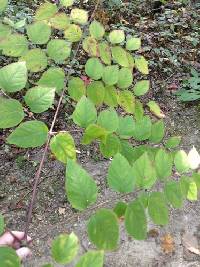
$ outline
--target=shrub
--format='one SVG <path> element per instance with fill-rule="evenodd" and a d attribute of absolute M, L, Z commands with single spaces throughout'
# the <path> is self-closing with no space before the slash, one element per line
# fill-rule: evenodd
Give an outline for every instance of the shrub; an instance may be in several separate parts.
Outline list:
<path fill-rule="evenodd" d="M 151 218 L 154 224 L 163 225 L 169 224 L 169 207 L 181 208 L 185 199 L 197 200 L 197 191 L 200 186 L 200 176 L 196 171 L 199 165 L 199 156 L 194 147 L 188 154 L 184 151 L 177 148 L 181 140 L 179 136 L 174 136 L 163 142 L 165 131 L 163 119 L 164 115 L 155 101 L 150 101 L 146 104 L 142 103 L 140 98 L 148 92 L 150 87 L 148 61 L 138 51 L 141 45 L 140 38 L 133 36 L 127 36 L 123 30 L 117 29 L 107 33 L 102 25 L 97 21 L 88 21 L 88 13 L 84 10 L 76 8 L 72 9 L 69 15 L 62 11 L 64 6 L 67 13 L 73 1 L 62 1 L 60 6 L 46 2 L 40 6 L 36 12 L 33 23 L 26 26 L 26 34 L 18 33 L 12 28 L 4 23 L 0 23 L 0 47 L 3 55 L 13 59 L 14 63 L 9 64 L 0 69 L 0 87 L 4 95 L 0 100 L 0 128 L 13 131 L 7 136 L 6 143 L 23 148 L 35 148 L 49 143 L 51 151 L 58 160 L 66 164 L 66 195 L 73 208 L 82 211 L 95 203 L 98 195 L 98 189 L 94 180 L 76 161 L 76 150 L 73 138 L 70 133 L 65 131 L 53 133 L 54 120 L 50 129 L 42 120 L 30 120 L 25 114 L 27 109 L 33 113 L 38 114 L 48 111 L 55 103 L 55 98 L 60 97 L 60 104 L 64 95 L 70 96 L 71 101 L 77 102 L 72 115 L 73 122 L 84 130 L 82 144 L 88 145 L 97 140 L 101 154 L 106 158 L 112 158 L 108 171 L 107 178 L 108 186 L 114 191 L 124 194 L 136 192 L 136 198 L 129 203 L 124 203 L 119 199 L 113 210 L 103 208 L 96 211 L 89 220 L 87 228 L 89 239 L 97 247 L 98 251 L 90 251 L 82 256 L 76 266 L 103 266 L 104 251 L 117 249 L 119 239 L 119 222 L 118 218 L 123 217 L 127 233 L 135 239 L 142 240 L 146 238 L 148 226 L 147 219 Z M 71 262 L 76 255 L 79 247 L 78 239 L 75 233 L 68 235 L 61 235 L 55 239 L 52 245 L 52 257 L 57 263 L 66 264 Z M 74 60 L 72 54 L 77 55 L 76 45 L 77 41 L 87 56 L 84 70 L 76 72 L 72 75 L 66 64 L 72 68 Z M 5 261 L 8 257 L 13 266 L 20 266 L 12 249 L 0 248 L 0 258 Z M 0 216 L 0 233 L 4 228 L 3 220 Z M 87 84 L 80 76 L 87 75 Z M 60 107 L 58 103 L 55 120 Z M 159 192 L 154 186 L 159 183 Z M 19 100 L 18 92 L 24 97 Z M 175 171 L 178 178 L 173 178 Z M 141 78 L 137 81 L 138 72 Z M 39 79 L 35 81 L 39 74 Z"/>

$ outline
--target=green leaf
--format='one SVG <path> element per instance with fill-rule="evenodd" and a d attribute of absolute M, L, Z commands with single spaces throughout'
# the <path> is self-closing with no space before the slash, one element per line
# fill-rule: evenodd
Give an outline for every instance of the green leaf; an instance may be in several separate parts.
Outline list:
<path fill-rule="evenodd" d="M 89 28 L 90 34 L 90 35 L 96 39 L 98 40 L 102 39 L 103 35 L 104 37 L 105 31 L 105 30 L 102 24 L 95 20 L 90 24 Z"/>
<path fill-rule="evenodd" d="M 8 37 L 2 41 L 1 45 L 2 51 L 3 49 L 2 54 L 4 55 L 12 57 L 19 57 L 21 56 L 28 51 L 28 42 L 25 36 L 22 35 L 17 33 L 13 33 L 15 34 L 8 35 Z"/>
<path fill-rule="evenodd" d="M 142 119 L 144 115 L 144 111 L 143 104 L 137 99 L 135 100 L 134 115 L 136 120 L 140 120 Z"/>
<path fill-rule="evenodd" d="M 188 192 L 189 190 L 191 179 L 191 178 L 186 176 L 182 176 L 179 181 L 182 195 L 182 196 L 185 200 L 187 197 Z"/>
<path fill-rule="evenodd" d="M 109 36 L 109 40 L 112 44 L 116 44 L 121 43 L 125 40 L 125 35 L 123 30 L 114 30 L 110 32 Z"/>
<path fill-rule="evenodd" d="M 138 198 L 142 204 L 144 208 L 147 208 L 148 206 L 149 196 L 149 192 L 143 192 L 139 194 L 139 198 Z"/>
<path fill-rule="evenodd" d="M 119 88 L 123 89 L 127 88 L 132 85 L 133 79 L 133 75 L 131 70 L 127 68 L 121 68 L 119 71 L 119 75 L 118 84 L 117 84 Z"/>
<path fill-rule="evenodd" d="M 52 59 L 57 63 L 61 63 L 65 61 L 66 59 L 70 57 L 71 51 L 71 44 L 63 40 L 59 39 L 54 39 L 49 42 L 47 46 L 47 52 L 48 56 Z"/>
<path fill-rule="evenodd" d="M 119 117 L 119 126 L 117 130 L 117 134 L 122 138 L 130 138 L 133 134 L 133 133 L 135 126 L 135 122 L 132 116 L 127 116 L 123 117 Z"/>
<path fill-rule="evenodd" d="M 105 88 L 102 82 L 98 81 L 94 81 L 90 83 L 87 87 L 87 95 L 90 100 L 97 106 L 98 106 L 102 105 L 104 98 L 105 92 Z"/>
<path fill-rule="evenodd" d="M 53 28 L 60 30 L 65 30 L 70 24 L 70 19 L 64 12 L 60 12 L 58 13 L 53 17 L 50 19 L 50 23 Z"/>
<path fill-rule="evenodd" d="M 76 267 L 103 267 L 104 256 L 104 252 L 102 251 L 89 251 L 83 255 L 75 266 Z"/>
<path fill-rule="evenodd" d="M 72 136 L 68 133 L 67 132 L 65 133 L 59 133 L 51 139 L 50 143 L 50 147 L 51 151 L 56 157 L 58 160 L 64 163 L 67 163 L 67 158 L 76 160 L 76 152 L 74 140 Z"/>
<path fill-rule="evenodd" d="M 137 56 L 135 59 L 135 64 L 137 69 L 143 74 L 149 74 L 148 63 L 148 61 L 142 56 Z"/>
<path fill-rule="evenodd" d="M 53 104 L 55 96 L 55 88 L 53 88 L 37 86 L 28 90 L 24 98 L 26 103 L 29 107 L 32 112 L 37 113 L 41 113 L 49 109 Z"/>
<path fill-rule="evenodd" d="M 113 60 L 117 62 L 116 63 L 122 66 L 123 67 L 127 67 L 128 69 L 129 65 L 129 61 L 128 59 L 126 50 L 119 46 L 116 46 L 111 48 Z"/>
<path fill-rule="evenodd" d="M 88 20 L 88 12 L 82 9 L 75 8 L 73 9 L 72 9 L 70 14 L 70 18 L 73 22 L 78 24 L 83 25 L 87 24 Z"/>
<path fill-rule="evenodd" d="M 109 186 L 109 187 L 118 192 L 123 193 L 128 193 L 133 191 L 135 184 L 135 177 L 132 169 L 125 157 L 118 153 L 114 156 L 114 157 L 109 167 L 107 179 Z"/>
<path fill-rule="evenodd" d="M 120 153 L 127 159 L 130 164 L 132 164 L 134 161 L 134 157 L 133 157 L 135 153 L 135 151 L 133 147 L 132 147 L 128 141 L 122 140 L 121 141 L 121 149 Z"/>
<path fill-rule="evenodd" d="M 8 136 L 7 141 L 9 144 L 13 144 L 19 147 L 23 148 L 27 148 L 31 147 L 33 148 L 42 146 L 47 140 L 48 133 L 48 129 L 46 125 L 43 122 L 35 120 L 36 121 L 30 121 L 22 123 Z"/>
<path fill-rule="evenodd" d="M 46 55 L 41 49 L 37 48 L 34 49 L 30 50 L 25 54 L 25 55 L 21 57 L 20 61 L 25 61 L 26 63 L 27 69 L 31 72 L 39 72 L 44 70 L 47 66 L 47 59 Z"/>
<path fill-rule="evenodd" d="M 0 44 L 1 46 L 1 42 L 6 38 L 12 33 L 11 27 L 2 23 L 0 23 Z"/>
<path fill-rule="evenodd" d="M 133 70 L 133 69 L 135 66 L 135 61 L 132 55 L 132 53 L 131 55 L 128 51 L 127 54 L 128 55 L 126 55 L 128 59 L 129 63 L 129 68 Z"/>
<path fill-rule="evenodd" d="M 56 90 L 56 92 L 60 92 L 64 87 L 65 74 L 63 70 L 60 68 L 56 67 L 52 67 L 47 70 L 47 71 L 43 73 L 41 78 L 40 79 L 36 84 L 42 87 L 46 87 L 55 88 Z"/>
<path fill-rule="evenodd" d="M 136 121 L 135 125 L 135 129 L 133 135 L 134 138 L 139 141 L 143 141 L 148 139 L 151 135 L 151 129 L 152 125 L 151 120 L 149 117 L 150 116 L 145 116 L 141 119 Z"/>
<path fill-rule="evenodd" d="M 71 98 L 76 101 L 79 101 L 83 95 L 84 96 L 86 93 L 86 87 L 83 80 L 78 77 L 73 77 L 69 80 L 68 85 L 68 92 Z"/>
<path fill-rule="evenodd" d="M 116 131 L 119 125 L 119 119 L 117 113 L 114 109 L 111 108 L 100 112 L 97 120 L 97 124 L 104 128 L 111 133 Z"/>
<path fill-rule="evenodd" d="M 3 246 L 1 247 L 0 248 L 0 262 L 2 267 L 21 267 L 20 260 L 20 259 L 17 255 L 15 250 L 9 247 L 5 247 Z"/>
<path fill-rule="evenodd" d="M 49 39 L 51 34 L 51 30 L 50 26 L 46 23 L 42 21 L 37 21 L 39 22 L 34 22 L 34 23 L 27 26 L 27 34 L 29 38 L 30 41 L 34 44 L 45 44 L 47 43 Z"/>
<path fill-rule="evenodd" d="M 142 240 L 146 239 L 147 235 L 147 220 L 144 208 L 140 201 L 141 200 L 135 200 L 129 204 L 126 210 L 125 217 L 125 226 L 128 233 L 130 235 L 137 240 Z"/>
<path fill-rule="evenodd" d="M 117 248 L 119 237 L 119 227 L 117 219 L 117 217 L 114 212 L 108 209 L 100 209 L 93 215 L 92 215 L 89 221 L 88 226 L 88 233 L 90 241 L 94 244 L 95 244 L 98 249 L 109 250 L 113 250 Z"/>
<path fill-rule="evenodd" d="M 98 44 L 95 38 L 91 37 L 88 37 L 84 39 L 82 45 L 83 49 L 91 56 L 95 57 L 98 56 Z"/>
<path fill-rule="evenodd" d="M 134 51 L 140 49 L 141 47 L 141 38 L 137 38 L 134 37 L 130 38 L 129 38 L 126 43 L 126 49 L 130 51 Z"/>
<path fill-rule="evenodd" d="M 164 191 L 167 199 L 170 204 L 175 208 L 181 208 L 183 204 L 183 200 L 181 188 L 180 183 L 179 183 L 175 181 L 170 181 L 165 184 L 165 186 Z"/>
<path fill-rule="evenodd" d="M 132 169 L 133 176 L 135 177 L 137 186 L 138 186 L 145 189 L 150 189 L 155 183 L 157 179 L 157 177 L 155 169 L 151 160 L 147 152 L 144 152 L 134 163 Z"/>
<path fill-rule="evenodd" d="M 193 173 L 192 177 L 195 182 L 197 186 L 198 190 L 200 190 L 200 173 Z"/>
<path fill-rule="evenodd" d="M 139 81 L 135 84 L 134 89 L 134 94 L 137 96 L 141 96 L 147 93 L 149 89 L 150 85 L 150 82 L 147 80 L 143 80 Z"/>
<path fill-rule="evenodd" d="M 5 225 L 4 218 L 0 212 L 0 236 L 3 234 L 5 229 Z"/>
<path fill-rule="evenodd" d="M 187 199 L 191 201 L 196 201 L 198 198 L 198 191 L 196 183 L 193 181 L 192 180 L 189 184 L 189 186 L 187 194 Z"/>
<path fill-rule="evenodd" d="M 175 154 L 174 161 L 175 166 L 178 172 L 181 173 L 187 172 L 190 168 L 187 155 L 185 151 L 181 150 L 179 151 Z"/>
<path fill-rule="evenodd" d="M 154 192 L 150 194 L 149 199 L 148 211 L 151 218 L 154 223 L 160 225 L 167 225 L 169 221 L 169 214 L 164 194 L 160 192 Z"/>
<path fill-rule="evenodd" d="M 95 203 L 97 198 L 97 192 L 98 192 L 96 184 L 92 177 L 80 166 L 77 163 L 70 159 L 68 159 L 67 167 L 66 172 L 66 186 L 65 184 L 67 198 L 72 206 L 74 208 L 81 211 L 86 209 L 90 205 Z"/>
<path fill-rule="evenodd" d="M 72 116 L 74 123 L 84 128 L 85 128 L 89 125 L 96 122 L 97 118 L 97 112 L 93 103 L 88 99 L 84 96 L 79 100 L 79 101 L 77 104 Z"/>
<path fill-rule="evenodd" d="M 113 85 L 117 83 L 119 78 L 119 69 L 118 65 L 113 65 L 111 66 L 106 66 L 103 71 L 103 75 L 102 79 L 106 85 Z"/>
<path fill-rule="evenodd" d="M 86 145 L 89 144 L 96 139 L 101 139 L 99 140 L 105 141 L 105 139 L 108 133 L 105 129 L 98 125 L 94 124 L 90 124 L 86 129 L 84 134 L 83 136 L 82 143 Z"/>
<path fill-rule="evenodd" d="M 99 59 L 95 58 L 90 58 L 86 63 L 85 67 L 85 71 L 87 75 L 91 78 L 95 80 L 97 80 L 101 79 L 101 78 L 103 74 L 103 66 Z"/>
<path fill-rule="evenodd" d="M 58 263 L 62 264 L 66 264 L 69 263 L 74 259 L 78 252 L 79 246 L 78 239 L 76 235 L 72 232 L 70 235 L 66 234 L 60 234 L 57 238 L 53 240 L 52 245 L 51 251 L 53 259 Z"/>
<path fill-rule="evenodd" d="M 101 44 L 100 42 L 98 46 L 99 50 L 99 53 L 100 57 L 104 64 L 109 65 L 111 65 L 111 52 L 110 47 L 107 42 L 101 42 Z"/>
<path fill-rule="evenodd" d="M 23 108 L 20 102 L 14 99 L 8 99 L 0 97 L 0 128 L 4 129 L 13 127 L 17 125 L 23 120 L 25 115 L 24 116 Z"/>
<path fill-rule="evenodd" d="M 64 36 L 68 41 L 73 42 L 77 42 L 81 40 L 83 32 L 82 31 L 80 27 L 79 26 L 75 24 L 72 24 L 68 26 L 64 33 Z"/>
<path fill-rule="evenodd" d="M 172 175 L 172 171 L 173 161 L 172 156 L 163 149 L 159 149 L 157 153 L 156 154 L 155 161 L 155 165 L 157 174 L 160 179 L 165 179 L 171 176 Z"/>
<path fill-rule="evenodd" d="M 149 101 L 147 104 L 147 105 L 152 113 L 159 118 L 164 118 L 165 116 L 161 111 L 161 110 L 158 104 L 154 101 Z"/>
<path fill-rule="evenodd" d="M 119 201 L 115 206 L 113 209 L 113 210 L 119 219 L 120 218 L 124 217 L 127 207 L 127 204 L 125 202 Z"/>
<path fill-rule="evenodd" d="M 65 7 L 69 7 L 73 5 L 74 4 L 74 0 L 60 0 L 60 4 Z"/>
<path fill-rule="evenodd" d="M 38 9 L 37 9 L 35 17 L 35 20 L 39 21 L 43 20 L 47 20 L 54 16 L 57 12 L 58 10 L 56 5 L 48 2 L 43 3 Z"/>
<path fill-rule="evenodd" d="M 200 156 L 195 147 L 193 145 L 193 148 L 189 151 L 188 156 L 188 163 L 190 167 L 190 169 L 194 170 L 198 168 L 200 163 Z"/>
<path fill-rule="evenodd" d="M 0 14 L 6 9 L 8 4 L 8 0 L 0 0 Z"/>
<path fill-rule="evenodd" d="M 50 264 L 45 264 L 41 266 L 43 267 L 55 267 L 53 265 L 49 263 Z"/>
<path fill-rule="evenodd" d="M 158 121 L 153 124 L 152 125 L 151 132 L 151 136 L 149 137 L 149 141 L 156 144 L 160 143 L 164 137 L 165 133 L 165 126 L 163 120 L 160 120 Z"/>
<path fill-rule="evenodd" d="M 181 137 L 179 136 L 175 136 L 170 138 L 169 138 L 166 143 L 165 146 L 167 148 L 173 148 L 177 147 L 180 143 L 181 141 Z"/>
<path fill-rule="evenodd" d="M 120 152 L 121 146 L 119 138 L 117 136 L 110 134 L 108 135 L 107 135 L 104 142 L 101 142 L 100 146 L 100 150 L 102 154 L 105 158 L 110 158 L 119 152 Z"/>
<path fill-rule="evenodd" d="M 0 88 L 1 88 L 6 92 L 10 92 L 8 93 L 19 91 L 25 87 L 27 80 L 27 70 L 25 62 L 16 62 L 18 63 L 13 63 L 6 66 L 0 69 Z"/>
<path fill-rule="evenodd" d="M 128 113 L 133 113 L 135 108 L 135 98 L 131 91 L 125 90 L 124 91 L 120 91 L 118 95 L 118 102 L 121 107 Z"/>
<path fill-rule="evenodd" d="M 105 89 L 104 103 L 109 106 L 112 107 L 116 107 L 118 105 L 117 98 L 117 92 L 114 86 L 106 86 Z"/>

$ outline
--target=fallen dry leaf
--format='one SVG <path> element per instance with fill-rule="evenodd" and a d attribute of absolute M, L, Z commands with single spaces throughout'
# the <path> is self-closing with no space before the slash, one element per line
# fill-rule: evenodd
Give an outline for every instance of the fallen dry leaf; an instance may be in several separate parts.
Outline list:
<path fill-rule="evenodd" d="M 189 233 L 184 233 L 182 237 L 182 245 L 188 250 L 193 253 L 197 255 L 200 255 L 200 250 L 198 246 L 198 242 L 197 238 L 193 235 Z"/>
<path fill-rule="evenodd" d="M 61 207 L 59 207 L 58 210 L 59 215 L 64 215 L 66 211 L 66 209 Z"/>
<path fill-rule="evenodd" d="M 175 249 L 173 236 L 172 238 L 171 234 L 167 233 L 169 234 L 165 234 L 161 239 L 161 247 L 164 253 L 169 254 L 167 253 L 172 253 Z"/>

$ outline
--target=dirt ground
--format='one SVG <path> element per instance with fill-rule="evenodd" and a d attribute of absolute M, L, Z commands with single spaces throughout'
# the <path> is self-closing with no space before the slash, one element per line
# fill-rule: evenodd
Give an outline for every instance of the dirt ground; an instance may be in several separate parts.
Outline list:
<path fill-rule="evenodd" d="M 99 187 L 99 194 L 97 204 L 90 209 L 82 213 L 76 211 L 71 208 L 65 197 L 64 186 L 65 167 L 49 155 L 42 172 L 42 176 L 38 192 L 38 196 L 29 233 L 33 239 L 32 249 L 33 257 L 23 265 L 29 267 L 39 267 L 44 263 L 51 262 L 50 253 L 51 240 L 60 233 L 74 231 L 80 239 L 80 254 L 93 247 L 87 238 L 86 225 L 89 217 L 98 207 L 113 207 L 117 200 L 121 198 L 119 194 L 112 192 L 107 186 L 105 180 L 109 162 L 97 157 L 96 146 L 81 147 L 79 143 L 81 132 L 67 123 L 62 122 L 63 116 L 58 123 L 56 127 L 66 127 L 74 137 L 79 151 L 79 161 L 95 179 Z M 183 43 L 178 31 L 178 37 L 181 42 L 174 42 L 174 36 L 168 35 L 163 36 L 157 27 L 161 25 L 160 19 L 163 15 L 155 17 L 145 14 L 146 18 L 140 23 L 136 13 L 134 17 L 125 17 L 128 27 L 141 34 L 144 42 L 144 52 L 146 57 L 152 59 L 150 76 L 152 87 L 149 97 L 159 103 L 166 116 L 166 136 L 177 135 L 182 135 L 182 147 L 188 152 L 194 145 L 200 152 L 200 111 L 197 103 L 193 104 L 181 104 L 171 93 L 169 89 L 172 84 L 179 86 L 182 77 L 187 75 L 192 64 L 199 67 L 198 56 L 200 51 L 187 43 Z M 119 247 L 115 252 L 107 253 L 105 259 L 105 267 L 163 266 L 176 267 L 189 266 L 193 267 L 200 266 L 200 256 L 192 252 L 187 248 L 192 247 L 198 249 L 200 245 L 200 201 L 195 202 L 186 202 L 182 210 L 171 210 L 170 224 L 166 227 L 159 227 L 149 224 L 149 238 L 145 241 L 137 241 L 129 238 L 121 225 L 121 235 Z M 3 133 L 0 138 L 0 209 L 6 220 L 9 229 L 23 230 L 26 218 L 26 210 L 31 194 L 33 178 L 41 157 L 42 149 L 26 151 L 12 148 L 3 144 Z M 174 240 L 174 250 L 170 253 L 164 252 L 162 238 L 169 233 Z M 196 11 L 188 9 L 188 14 L 179 14 L 179 22 L 184 17 L 187 21 L 177 25 L 181 30 L 185 22 L 187 25 Z M 170 58 L 163 54 L 162 47 L 170 50 L 174 57 Z M 134 193 L 129 195 L 123 200 L 130 200 L 134 198 Z M 182 35 L 187 35 L 191 28 L 186 28 Z M 0 57 L 0 64 L 6 64 L 6 60 Z M 112 20 L 121 20 L 116 14 Z M 168 31 L 163 28 L 163 32 Z"/>

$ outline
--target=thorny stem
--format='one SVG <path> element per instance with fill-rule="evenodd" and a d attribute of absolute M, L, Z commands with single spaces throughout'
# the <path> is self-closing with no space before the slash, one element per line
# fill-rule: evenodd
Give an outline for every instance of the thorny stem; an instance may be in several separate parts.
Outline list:
<path fill-rule="evenodd" d="M 29 228 L 31 221 L 33 210 L 34 205 L 36 200 L 37 192 L 37 187 L 39 183 L 40 178 L 42 169 L 43 168 L 46 157 L 48 150 L 48 148 L 53 131 L 58 115 L 60 108 L 65 92 L 66 88 L 65 87 L 62 91 L 53 120 L 49 131 L 47 140 L 42 156 L 39 167 L 35 175 L 33 189 L 33 191 L 27 211 L 27 219 L 26 221 L 24 233 L 25 233 L 24 238 L 28 244 L 27 239 Z M 66 77 L 66 81 L 67 83 L 70 75 L 70 71 L 72 68 L 74 59 L 75 59 L 79 50 L 81 43 L 82 40 L 79 41 L 81 42 L 79 42 L 75 52 L 71 61 L 72 63 Z M 90 23 L 93 18 L 98 7 L 100 2 L 100 0 L 97 0 L 97 2 L 94 9 L 90 19 L 89 22 Z"/>

